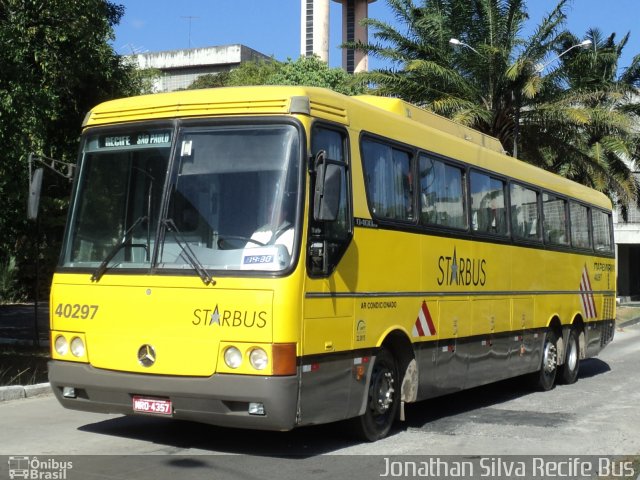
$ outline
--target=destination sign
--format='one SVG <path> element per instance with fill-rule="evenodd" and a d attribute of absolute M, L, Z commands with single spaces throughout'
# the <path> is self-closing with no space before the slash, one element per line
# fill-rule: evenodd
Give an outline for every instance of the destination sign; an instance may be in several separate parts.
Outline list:
<path fill-rule="evenodd" d="M 171 143 L 171 130 L 164 130 L 162 131 L 154 131 L 134 132 L 125 134 L 107 135 L 101 135 L 99 138 L 99 148 L 120 148 L 132 146 L 157 146 L 168 147 Z"/>

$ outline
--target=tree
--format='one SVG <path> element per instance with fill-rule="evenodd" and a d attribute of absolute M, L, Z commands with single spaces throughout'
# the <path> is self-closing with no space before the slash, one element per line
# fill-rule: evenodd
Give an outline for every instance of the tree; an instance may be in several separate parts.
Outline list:
<path fill-rule="evenodd" d="M 77 152 L 80 127 L 85 114 L 97 103 L 111 98 L 138 93 L 145 80 L 114 51 L 109 43 L 113 38 L 113 27 L 123 15 L 123 8 L 106 0 L 0 0 L 0 194 L 4 201 L 0 217 L 0 250 L 6 257 L 15 256 L 22 287 L 17 295 L 29 295 L 29 281 L 33 276 L 34 237 L 33 227 L 27 223 L 25 213 L 27 190 L 27 160 L 29 151 L 61 160 L 73 161 Z M 57 255 L 69 191 L 67 183 L 58 186 L 47 173 L 45 177 L 46 193 L 43 198 L 47 215 L 42 215 L 40 244 L 44 245 L 45 264 L 50 270 Z"/>
<path fill-rule="evenodd" d="M 341 68 L 331 68 L 317 56 L 302 56 L 293 62 L 290 58 L 283 64 L 282 68 L 268 79 L 267 84 L 276 85 L 300 85 L 322 87 L 331 89 L 337 92 L 349 95 L 354 95 L 362 93 L 366 90 L 365 85 L 360 81 L 358 76 L 353 76 L 349 74 Z"/>
<path fill-rule="evenodd" d="M 626 203 L 637 199 L 638 187 L 622 157 L 638 159 L 638 135 L 631 127 L 637 118 L 637 56 L 631 69 L 623 77 L 615 78 L 616 65 L 625 42 L 607 47 L 592 39 L 597 48 L 586 50 L 572 47 L 581 41 L 564 28 L 569 0 L 561 0 L 527 39 L 521 36 L 527 17 L 525 0 L 423 0 L 421 6 L 416 6 L 413 0 L 388 0 L 401 27 L 373 19 L 364 20 L 373 31 L 374 42 L 367 44 L 358 43 L 348 45 L 390 62 L 392 67 L 367 73 L 365 78 L 376 85 L 380 94 L 400 97 L 498 138 L 507 152 L 522 159 L 599 189 Z M 587 81 L 595 73 L 599 81 Z M 451 38 L 457 39 L 457 46 L 450 43 Z"/>
<path fill-rule="evenodd" d="M 268 60 L 254 60 L 243 62 L 236 68 L 230 71 L 203 75 L 197 78 L 187 89 L 191 89 L 212 88 L 228 86 L 261 85 L 266 84 L 268 78 L 280 69 L 282 64 L 274 59 Z"/>
<path fill-rule="evenodd" d="M 223 86 L 271 85 L 297 85 L 314 86 L 328 88 L 349 95 L 364 93 L 366 89 L 363 83 L 356 77 L 350 75 L 341 68 L 332 68 L 315 56 L 307 57 L 303 56 L 295 60 L 290 59 L 282 63 L 273 59 L 268 61 L 260 60 L 244 62 L 237 68 L 226 74 L 205 75 L 198 78 L 189 88 L 207 88 Z"/>
<path fill-rule="evenodd" d="M 618 65 L 622 51 L 628 40 L 628 34 L 617 44 L 614 33 L 605 38 L 598 29 L 590 29 L 584 37 L 591 41 L 591 47 L 579 54 L 568 54 L 562 57 L 560 65 L 545 76 L 543 86 L 535 100 L 534 107 L 523 111 L 522 120 L 524 159 L 569 178 L 607 193 L 625 209 L 637 199 L 638 191 L 637 182 L 628 165 L 640 159 L 640 137 L 637 127 L 640 123 L 640 104 L 637 97 L 640 84 L 640 55 L 634 58 L 630 67 L 618 75 Z M 562 53 L 581 41 L 572 34 L 567 34 L 558 48 Z"/>

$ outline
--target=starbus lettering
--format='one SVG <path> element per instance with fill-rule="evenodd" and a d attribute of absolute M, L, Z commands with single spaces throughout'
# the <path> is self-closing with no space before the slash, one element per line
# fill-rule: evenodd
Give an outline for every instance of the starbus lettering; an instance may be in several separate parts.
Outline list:
<path fill-rule="evenodd" d="M 458 257 L 455 246 L 452 256 L 439 256 L 438 263 L 439 274 L 437 280 L 439 286 L 463 285 L 464 286 L 484 286 L 486 282 L 486 260 L 481 258 Z"/>
<path fill-rule="evenodd" d="M 217 304 L 214 309 L 194 309 L 192 323 L 195 327 L 199 325 L 206 326 L 212 326 L 217 325 L 221 327 L 229 327 L 264 328 L 267 323 L 267 317 L 268 313 L 266 311 L 236 310 L 221 309 Z"/>

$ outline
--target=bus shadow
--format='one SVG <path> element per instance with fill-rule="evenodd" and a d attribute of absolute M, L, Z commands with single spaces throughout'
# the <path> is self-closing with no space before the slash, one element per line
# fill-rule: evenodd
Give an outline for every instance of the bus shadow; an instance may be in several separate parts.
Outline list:
<path fill-rule="evenodd" d="M 180 450 L 197 450 L 205 452 L 235 454 L 281 458 L 305 458 L 325 454 L 360 443 L 349 437 L 344 424 L 333 424 L 303 427 L 286 432 L 279 432 L 228 428 L 186 421 L 140 416 L 124 416 L 78 427 L 81 431 L 147 442 Z"/>
<path fill-rule="evenodd" d="M 580 366 L 579 379 L 589 378 L 612 371 L 610 367 L 607 363 L 603 361 L 598 358 L 591 358 L 581 361 Z"/>
<path fill-rule="evenodd" d="M 350 438 L 348 428 L 344 423 L 304 427 L 287 432 L 277 432 L 226 428 L 186 421 L 143 416 L 124 416 L 78 427 L 80 431 L 142 441 L 178 450 L 195 450 L 214 453 L 241 454 L 251 456 L 282 458 L 307 458 L 329 453 L 360 444 L 360 441 Z M 547 413 L 542 416 L 537 412 L 517 411 L 495 408 L 502 404 L 532 394 L 531 383 L 524 377 L 518 377 L 408 405 L 405 409 L 406 421 L 396 423 L 390 436 L 406 430 L 418 430 L 435 433 L 454 434 L 458 428 L 470 422 L 479 423 L 543 426 L 558 424 L 572 420 L 564 413 Z M 586 379 L 611 371 L 608 364 L 596 358 L 581 362 L 580 379 Z"/>

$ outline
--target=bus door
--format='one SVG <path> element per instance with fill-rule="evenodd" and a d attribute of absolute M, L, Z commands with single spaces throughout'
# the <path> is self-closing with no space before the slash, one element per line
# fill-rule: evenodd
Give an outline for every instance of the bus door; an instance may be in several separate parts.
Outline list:
<path fill-rule="evenodd" d="M 353 279 L 357 260 L 353 256 L 343 257 L 350 244 L 353 232 L 350 203 L 349 172 L 347 157 L 347 134 L 341 129 L 322 125 L 312 128 L 310 178 L 311 201 L 307 245 L 307 277 L 302 332 L 302 373 L 300 395 L 301 423 L 306 424 L 336 420 L 355 415 L 358 411 L 361 402 L 355 400 L 350 405 L 354 360 L 352 356 L 354 324 L 354 298 L 346 294 L 354 289 L 354 285 L 348 286 L 348 279 Z"/>

